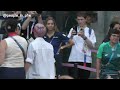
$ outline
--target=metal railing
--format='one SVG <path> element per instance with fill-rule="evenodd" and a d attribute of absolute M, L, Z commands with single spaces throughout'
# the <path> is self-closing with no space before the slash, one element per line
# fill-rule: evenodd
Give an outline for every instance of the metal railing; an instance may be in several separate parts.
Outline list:
<path fill-rule="evenodd" d="M 92 72 L 96 72 L 96 69 L 94 68 L 92 68 L 80 65 L 77 65 L 77 63 L 73 64 L 69 63 L 63 63 L 61 64 L 65 67 L 76 67 L 77 70 L 77 68 L 87 70 Z M 97 53 L 97 50 L 90 50 L 94 53 Z"/>

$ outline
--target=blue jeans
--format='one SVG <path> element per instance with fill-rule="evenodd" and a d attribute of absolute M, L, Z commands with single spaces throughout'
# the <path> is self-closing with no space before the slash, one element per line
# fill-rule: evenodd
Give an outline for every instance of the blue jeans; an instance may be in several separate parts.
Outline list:
<path fill-rule="evenodd" d="M 0 79 L 25 79 L 25 72 L 24 67 L 16 68 L 12 68 L 4 67 L 0 67 Z"/>

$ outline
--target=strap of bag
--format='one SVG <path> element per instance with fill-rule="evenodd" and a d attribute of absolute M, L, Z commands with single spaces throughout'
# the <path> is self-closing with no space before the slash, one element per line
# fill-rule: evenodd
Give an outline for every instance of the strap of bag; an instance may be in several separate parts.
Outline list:
<path fill-rule="evenodd" d="M 90 37 L 92 30 L 93 29 L 89 28 L 89 37 Z"/>
<path fill-rule="evenodd" d="M 114 50 L 112 50 L 112 54 L 109 59 L 108 63 L 105 65 L 108 65 L 111 61 L 117 48 L 118 44 L 117 43 Z"/>
<path fill-rule="evenodd" d="M 17 44 L 20 48 L 23 54 L 24 60 L 24 62 L 26 58 L 24 49 L 23 48 L 18 42 L 15 38 L 11 37 Z"/>

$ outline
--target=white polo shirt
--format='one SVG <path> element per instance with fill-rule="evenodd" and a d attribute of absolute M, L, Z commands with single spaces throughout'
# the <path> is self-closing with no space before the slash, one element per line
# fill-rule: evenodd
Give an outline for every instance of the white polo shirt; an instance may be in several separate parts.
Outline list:
<path fill-rule="evenodd" d="M 74 41 L 75 45 L 73 45 L 71 51 L 68 62 L 84 62 L 84 55 L 83 48 L 86 52 L 86 62 L 88 63 L 92 63 L 91 52 L 91 51 L 87 46 L 86 44 L 85 46 L 85 42 L 83 38 L 77 35 L 74 35 L 72 40 Z M 89 29 L 90 28 L 86 27 L 84 29 L 85 36 L 91 41 L 94 46 L 96 42 L 96 37 L 93 29 L 90 30 L 92 30 L 91 33 L 90 38 L 89 35 Z M 68 35 L 69 39 L 71 37 L 71 33 L 73 29 L 74 28 L 71 28 L 69 34 Z M 78 25 L 77 30 L 78 33 L 80 31 L 80 27 Z"/>
<path fill-rule="evenodd" d="M 54 65 L 55 61 L 54 57 L 53 46 L 49 43 L 44 40 L 45 39 L 38 37 L 40 38 L 36 38 L 33 42 L 31 42 L 28 48 L 28 50 L 26 62 L 32 63 L 31 64 L 31 65 L 26 75 L 26 78 L 29 79 L 54 79 L 55 77 L 55 67 Z"/>

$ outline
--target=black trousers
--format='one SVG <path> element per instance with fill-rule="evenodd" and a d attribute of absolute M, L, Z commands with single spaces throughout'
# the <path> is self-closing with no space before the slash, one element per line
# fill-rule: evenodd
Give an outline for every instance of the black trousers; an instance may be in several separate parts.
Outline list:
<path fill-rule="evenodd" d="M 54 56 L 56 61 L 55 63 L 56 71 L 56 76 L 63 75 L 63 71 L 62 60 L 62 55 L 60 54 L 58 55 L 56 55 Z"/>
<path fill-rule="evenodd" d="M 72 68 L 68 68 L 68 72 L 70 76 L 74 77 L 76 79 L 89 79 L 90 75 L 90 71 L 82 69 L 76 68 L 76 65 L 82 65 L 83 67 L 83 62 L 70 62 L 70 63 L 75 65 L 75 67 L 74 68 L 70 67 Z M 88 67 L 91 67 L 91 63 L 86 63 L 87 68 Z"/>
<path fill-rule="evenodd" d="M 16 68 L 2 67 L 0 67 L 0 79 L 25 79 L 25 72 L 24 67 Z"/>

